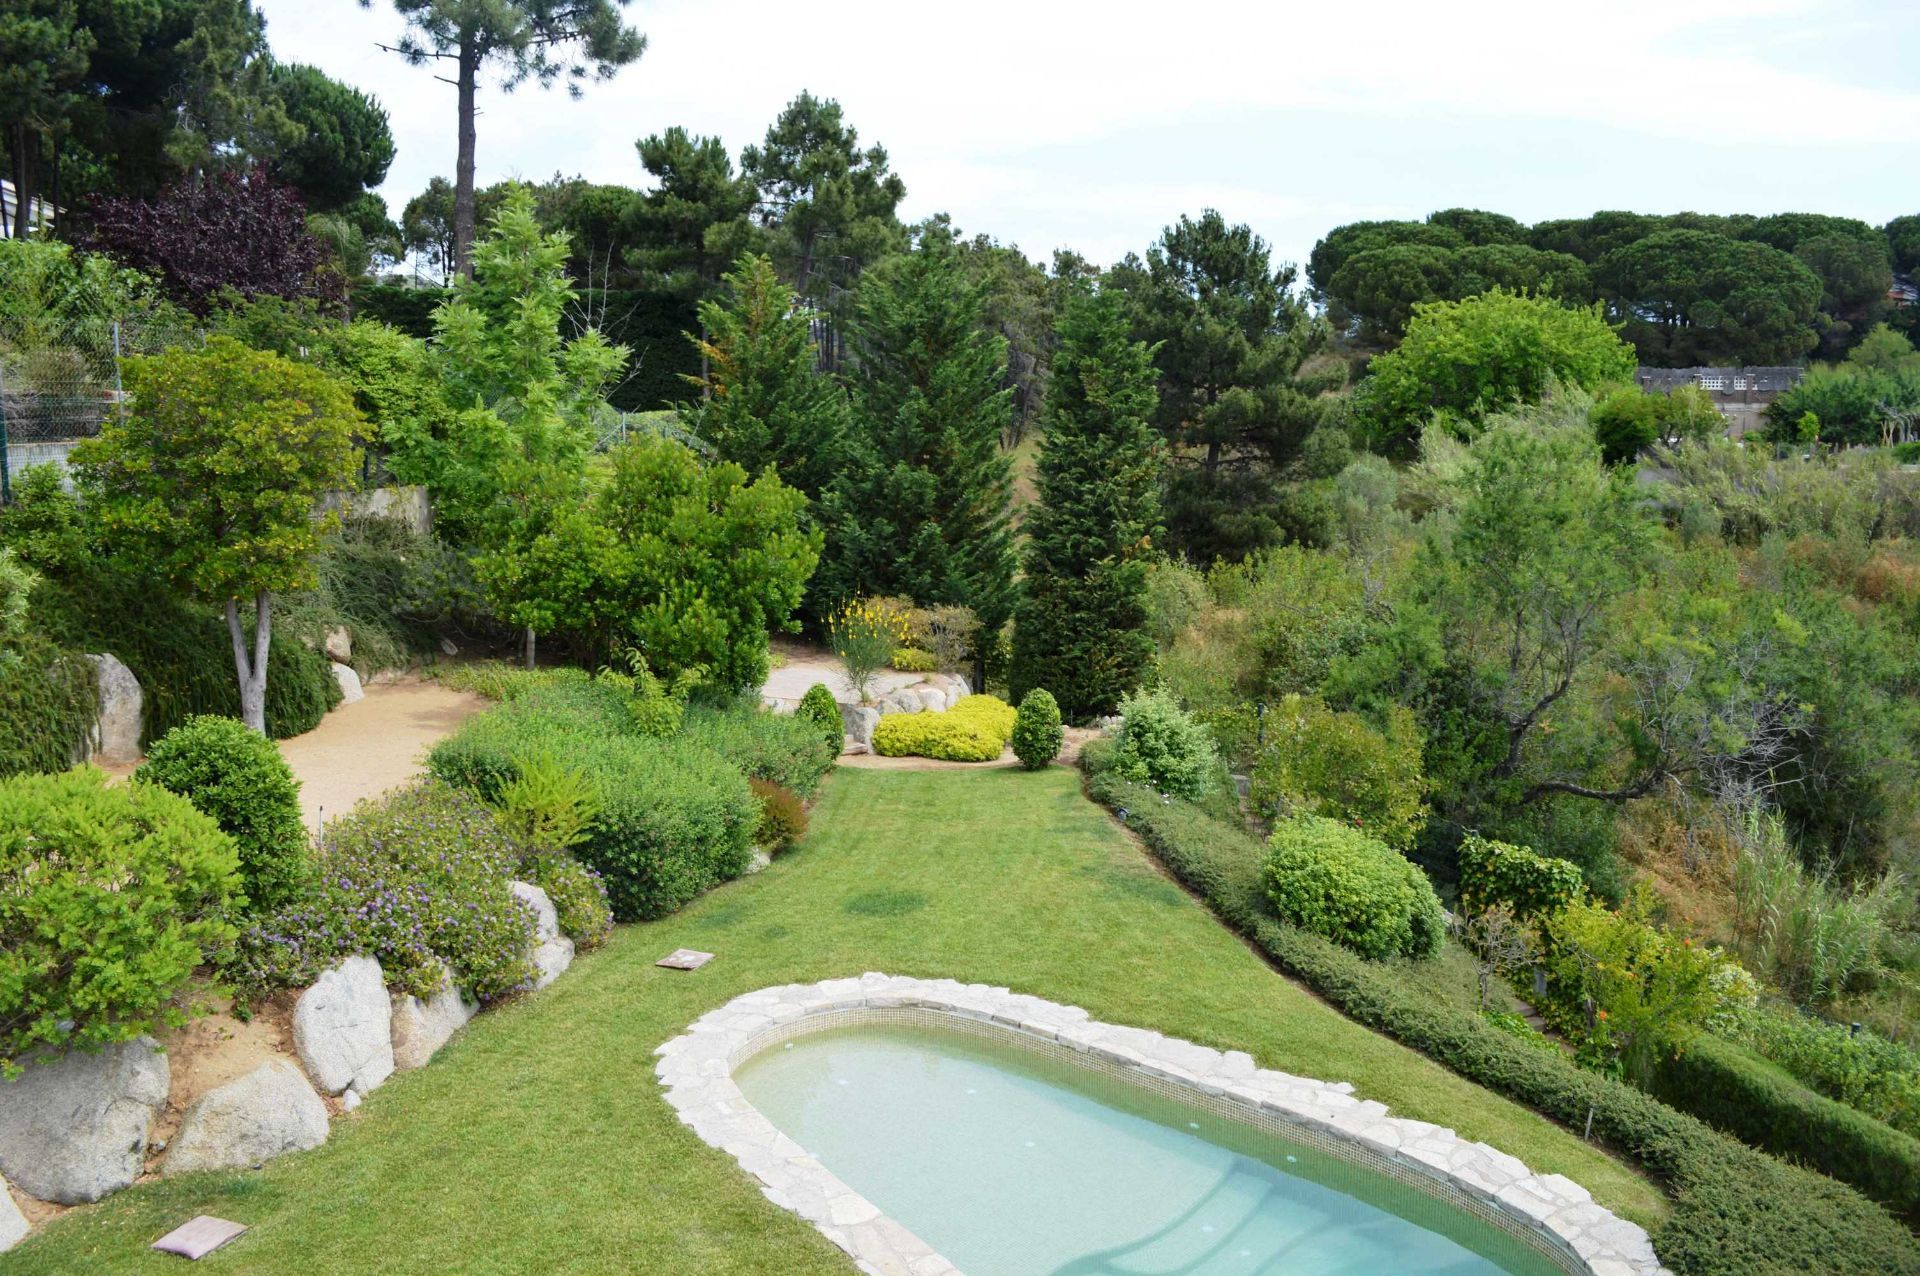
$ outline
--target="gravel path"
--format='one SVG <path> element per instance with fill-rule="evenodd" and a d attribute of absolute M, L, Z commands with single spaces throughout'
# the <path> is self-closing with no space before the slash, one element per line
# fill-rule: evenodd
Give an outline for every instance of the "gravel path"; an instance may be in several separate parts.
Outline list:
<path fill-rule="evenodd" d="M 280 742 L 282 753 L 301 783 L 301 803 L 309 828 L 319 829 L 321 812 L 330 820 L 346 814 L 357 802 L 401 786 L 422 773 L 427 749 L 490 703 L 478 695 L 452 690 L 432 680 L 408 678 L 367 687 L 364 700 L 334 709 L 312 732 Z"/>

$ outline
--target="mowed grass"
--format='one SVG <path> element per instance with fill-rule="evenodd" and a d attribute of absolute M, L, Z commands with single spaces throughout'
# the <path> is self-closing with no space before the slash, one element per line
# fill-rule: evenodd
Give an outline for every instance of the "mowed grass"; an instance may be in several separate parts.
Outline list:
<path fill-rule="evenodd" d="M 1096 1017 L 1251 1053 L 1265 1066 L 1354 1084 L 1398 1113 L 1442 1123 L 1586 1185 L 1604 1205 L 1649 1226 L 1665 1213 L 1656 1187 L 1570 1133 L 1342 1017 L 1269 967 L 1164 877 L 1080 791 L 1071 771 L 840 772 L 827 783 L 807 841 L 768 870 L 710 894 L 670 920 L 627 927 L 547 991 L 478 1018 L 425 1069 L 390 1080 L 315 1151 L 280 1159 L 255 1172 L 200 1175 L 145 1184 L 63 1218 L 0 1262 L 0 1273 L 181 1271 L 145 1246 L 172 1227 L 202 1212 L 247 1223 L 254 1230 L 194 1270 L 217 1273 L 847 1273 L 852 1265 L 804 1223 L 767 1202 L 733 1161 L 680 1126 L 658 1094 L 652 1051 L 705 1011 L 755 987 L 878 971 L 992 983 L 1085 1007 Z M 681 945 L 716 952 L 714 963 L 692 974 L 656 969 L 654 959 Z"/>

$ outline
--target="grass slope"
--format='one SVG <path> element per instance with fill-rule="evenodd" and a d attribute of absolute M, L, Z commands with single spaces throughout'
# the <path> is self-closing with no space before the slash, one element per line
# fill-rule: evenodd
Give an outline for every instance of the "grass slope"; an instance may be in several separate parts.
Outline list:
<path fill-rule="evenodd" d="M 1038 773 L 841 771 L 828 783 L 805 843 L 764 873 L 721 889 L 662 922 L 627 927 L 546 992 L 477 1019 L 427 1069 L 389 1081 L 317 1151 L 279 1160 L 254 1173 L 200 1175 L 143 1185 L 62 1220 L 0 1262 L 4 1273 L 177 1271 L 177 1261 L 144 1251 L 151 1239 L 199 1212 L 250 1223 L 255 1230 L 205 1264 L 217 1272 L 453 1272 L 846 1273 L 848 1262 L 801 1221 L 767 1203 L 733 1162 L 679 1125 L 658 1095 L 652 1050 L 706 1010 L 759 986 L 876 971 L 994 983 L 1085 1007 L 1097 1017 L 1252 1053 L 1262 1064 L 1320 1078 L 1348 1080 L 1401 1115 L 1437 1121 L 1586 1185 L 1604 1205 L 1650 1226 L 1667 1206 L 1652 1184 L 1548 1121 L 1347 1020 L 1271 969 L 1146 861 L 1062 767 Z M 717 961 L 693 975 L 658 970 L 651 962 L 682 944 L 717 952 Z"/>

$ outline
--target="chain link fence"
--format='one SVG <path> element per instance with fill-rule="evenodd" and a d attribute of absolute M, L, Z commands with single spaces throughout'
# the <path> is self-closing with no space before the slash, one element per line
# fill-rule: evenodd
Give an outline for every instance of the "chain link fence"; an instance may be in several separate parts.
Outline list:
<path fill-rule="evenodd" d="M 28 465 L 46 463 L 62 465 L 75 442 L 98 434 L 104 420 L 119 410 L 124 398 L 121 374 L 124 359 L 203 340 L 191 321 L 175 317 L 118 317 L 93 311 L 83 300 L 65 299 L 66 305 L 10 308 L 0 304 L 0 504 L 10 501 L 14 478 Z"/>

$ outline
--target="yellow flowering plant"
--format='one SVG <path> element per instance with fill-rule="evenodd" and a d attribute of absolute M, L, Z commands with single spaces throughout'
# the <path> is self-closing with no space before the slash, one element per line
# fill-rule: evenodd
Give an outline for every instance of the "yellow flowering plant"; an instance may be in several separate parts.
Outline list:
<path fill-rule="evenodd" d="M 908 616 L 887 600 L 855 599 L 834 612 L 828 620 L 828 642 L 845 667 L 849 687 L 863 702 L 868 700 L 872 676 L 888 665 L 895 650 L 907 645 L 909 626 Z"/>

